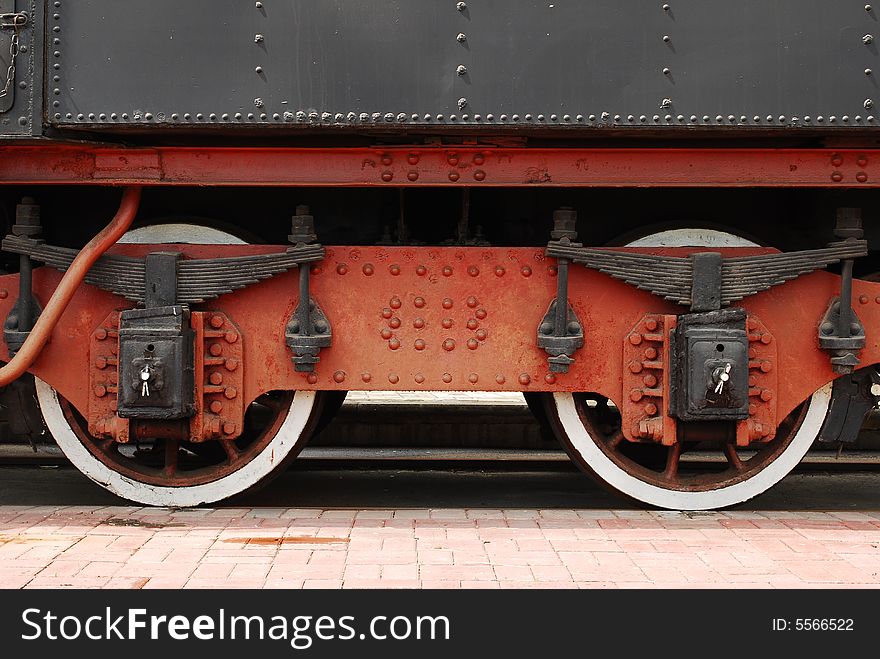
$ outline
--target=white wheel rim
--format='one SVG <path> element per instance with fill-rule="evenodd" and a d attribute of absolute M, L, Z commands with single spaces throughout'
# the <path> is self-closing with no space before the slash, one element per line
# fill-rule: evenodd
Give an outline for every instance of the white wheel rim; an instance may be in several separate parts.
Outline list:
<path fill-rule="evenodd" d="M 601 479 L 620 492 L 642 502 L 659 507 L 680 510 L 705 510 L 725 507 L 744 502 L 764 492 L 784 478 L 804 457 L 821 429 L 830 404 L 832 386 L 830 382 L 813 394 L 802 422 L 790 443 L 778 457 L 748 479 L 713 490 L 689 491 L 665 489 L 641 480 L 628 472 L 610 458 L 596 443 L 602 439 L 590 435 L 580 417 L 573 395 L 569 393 L 554 393 L 553 399 L 558 419 L 572 448 L 588 467 Z"/>
<path fill-rule="evenodd" d="M 629 247 L 711 247 L 715 248 L 732 247 L 758 247 L 758 244 L 735 234 L 712 229 L 702 229 L 684 228 L 658 232 L 625 244 Z"/>
<path fill-rule="evenodd" d="M 260 453 L 239 469 L 208 483 L 196 485 L 173 487 L 148 484 L 118 473 L 95 457 L 83 444 L 66 417 L 57 393 L 50 385 L 35 377 L 37 399 L 46 424 L 59 447 L 72 464 L 93 481 L 117 495 L 143 504 L 156 506 L 188 507 L 217 502 L 240 493 L 260 483 L 285 461 L 307 436 L 306 430 L 315 408 L 317 395 L 313 392 L 297 392 L 285 418 L 276 434 Z M 166 224 L 143 227 L 126 233 L 119 242 L 135 243 L 247 244 L 235 236 L 216 229 L 186 224 Z"/>

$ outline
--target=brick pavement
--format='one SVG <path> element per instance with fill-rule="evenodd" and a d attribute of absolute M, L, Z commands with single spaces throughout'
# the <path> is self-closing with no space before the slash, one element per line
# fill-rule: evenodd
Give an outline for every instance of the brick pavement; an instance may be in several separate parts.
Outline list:
<path fill-rule="evenodd" d="M 877 587 L 880 583 L 880 512 L 753 512 L 685 513 L 631 510 L 489 510 L 485 509 L 337 510 L 275 508 L 174 510 L 127 507 L 0 506 L 0 586 L 7 588 L 109 587 L 130 588 L 341 588 L 444 588 L 843 587 Z"/>

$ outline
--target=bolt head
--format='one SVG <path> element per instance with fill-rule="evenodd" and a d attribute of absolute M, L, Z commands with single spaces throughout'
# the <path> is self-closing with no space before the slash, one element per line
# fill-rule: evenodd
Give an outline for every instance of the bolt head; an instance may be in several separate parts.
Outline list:
<path fill-rule="evenodd" d="M 880 383 L 875 383 L 871 385 L 870 392 L 873 396 L 880 396 Z"/>

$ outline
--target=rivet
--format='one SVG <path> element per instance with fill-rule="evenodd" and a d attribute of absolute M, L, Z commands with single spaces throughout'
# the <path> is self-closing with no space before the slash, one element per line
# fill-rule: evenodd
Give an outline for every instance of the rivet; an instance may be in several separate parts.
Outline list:
<path fill-rule="evenodd" d="M 453 304 L 453 303 L 452 299 L 448 298 L 444 298 L 442 302 L 442 305 L 444 309 L 448 309 L 452 308 Z"/>
<path fill-rule="evenodd" d="M 383 328 L 380 333 L 381 337 L 385 340 L 389 340 L 393 335 L 393 334 L 390 329 L 386 328 Z"/>
<path fill-rule="evenodd" d="M 772 392 L 768 389 L 763 389 L 760 394 L 760 397 L 762 401 L 767 402 L 771 400 L 772 398 Z"/>
<path fill-rule="evenodd" d="M 457 41 L 461 43 L 466 41 L 467 36 L 463 33 L 459 33 L 456 38 Z"/>
<path fill-rule="evenodd" d="M 418 339 L 414 342 L 414 346 L 416 350 L 421 351 L 425 349 L 426 345 L 425 341 L 422 339 Z"/>
<path fill-rule="evenodd" d="M 644 407 L 645 411 L 648 416 L 653 416 L 657 414 L 658 410 L 657 406 L 653 403 L 649 403 Z"/>
<path fill-rule="evenodd" d="M 448 384 L 452 382 L 452 375 L 448 373 L 444 373 L 441 378 L 444 383 Z"/>
<path fill-rule="evenodd" d="M 768 373 L 772 370 L 772 366 L 771 362 L 767 361 L 763 361 L 760 366 L 760 370 L 764 373 Z"/>
<path fill-rule="evenodd" d="M 427 273 L 427 269 L 424 265 L 419 265 L 416 269 L 416 274 L 419 276 L 423 276 Z"/>
<path fill-rule="evenodd" d="M 665 75 L 669 75 L 670 74 L 670 70 L 668 67 L 664 67 L 661 72 Z"/>
<path fill-rule="evenodd" d="M 232 422 L 225 422 L 223 425 L 223 430 L 224 434 L 231 435 L 236 432 L 236 425 Z"/>
<path fill-rule="evenodd" d="M 369 372 L 365 372 L 361 374 L 361 378 L 363 382 L 367 383 L 371 381 L 372 378 L 370 373 Z"/>
<path fill-rule="evenodd" d="M 343 275 L 347 274 L 348 270 L 348 266 L 345 264 L 340 264 L 338 265 L 337 266 L 336 271 L 339 275 Z"/>
<path fill-rule="evenodd" d="M 857 164 L 861 167 L 866 167 L 868 163 L 868 158 L 864 155 L 859 155 L 857 159 Z"/>
<path fill-rule="evenodd" d="M 413 326 L 417 329 L 421 329 L 425 327 L 425 320 L 422 318 L 416 318 L 413 322 Z"/>
<path fill-rule="evenodd" d="M 227 387 L 224 391 L 224 396 L 228 399 L 235 399 L 238 394 L 236 387 Z"/>
<path fill-rule="evenodd" d="M 518 379 L 520 384 L 524 386 L 528 385 L 530 383 L 531 379 L 529 375 L 525 373 L 521 373 Z"/>
<path fill-rule="evenodd" d="M 449 154 L 447 157 L 447 161 L 450 166 L 454 167 L 458 165 L 459 163 L 459 159 L 457 155 L 455 154 Z"/>
<path fill-rule="evenodd" d="M 423 297 L 416 297 L 413 302 L 415 307 L 418 308 L 423 308 L 426 303 Z"/>
<path fill-rule="evenodd" d="M 463 65 L 458 65 L 456 69 L 456 73 L 460 76 L 464 76 L 467 72 L 467 68 Z"/>
<path fill-rule="evenodd" d="M 450 172 L 448 176 L 449 180 L 453 182 L 455 182 L 459 180 L 460 176 L 458 172 Z"/>
<path fill-rule="evenodd" d="M 401 344 L 400 343 L 399 339 L 395 338 L 393 338 L 389 340 L 388 345 L 391 350 L 395 350 L 399 349 Z"/>
<path fill-rule="evenodd" d="M 307 382 L 310 384 L 316 384 L 318 379 L 316 374 L 314 373 L 309 373 L 306 378 Z"/>
<path fill-rule="evenodd" d="M 448 339 L 444 340 L 442 346 L 444 350 L 448 352 L 454 350 L 455 346 L 455 344 L 454 340 L 447 338 Z"/>
<path fill-rule="evenodd" d="M 100 328 L 96 330 L 94 335 L 97 340 L 102 341 L 106 339 L 108 335 L 107 330 L 103 328 Z"/>
<path fill-rule="evenodd" d="M 858 172 L 856 175 L 856 179 L 859 183 L 863 183 L 867 182 L 868 178 L 868 177 L 867 173 L 863 172 Z"/>
<path fill-rule="evenodd" d="M 425 378 L 423 374 L 419 373 L 417 373 L 414 377 L 415 382 L 418 384 L 422 384 L 425 380 Z"/>
<path fill-rule="evenodd" d="M 655 360 L 658 355 L 657 349 L 653 347 L 646 349 L 644 354 L 646 359 L 651 360 Z"/>
<path fill-rule="evenodd" d="M 6 299 L 8 296 L 8 291 L 5 289 L 0 289 L 0 299 Z"/>
<path fill-rule="evenodd" d="M 551 373 L 547 373 L 544 377 L 545 382 L 548 384 L 553 384 L 555 383 L 557 379 L 555 374 Z"/>
<path fill-rule="evenodd" d="M 209 380 L 212 385 L 218 385 L 222 383 L 223 377 L 222 373 L 215 371 L 210 374 Z"/>
<path fill-rule="evenodd" d="M 451 276 L 453 273 L 453 268 L 450 266 L 444 266 L 442 270 L 442 274 L 447 277 Z"/>
<path fill-rule="evenodd" d="M 401 308 L 402 303 L 399 297 L 395 296 L 393 297 L 392 297 L 389 303 L 392 309 L 397 309 Z"/>
<path fill-rule="evenodd" d="M 859 302 L 862 304 L 866 304 L 870 301 L 869 300 L 868 296 L 865 295 L 861 295 L 859 298 Z"/>
<path fill-rule="evenodd" d="M 393 173 L 390 171 L 385 170 L 381 175 L 382 180 L 385 182 L 389 182 L 393 180 Z"/>
<path fill-rule="evenodd" d="M 505 268 L 499 265 L 495 267 L 494 271 L 496 275 L 496 276 L 500 277 L 504 275 L 505 273 Z"/>
<path fill-rule="evenodd" d="M 477 299 L 473 296 L 469 296 L 466 301 L 467 306 L 471 308 L 475 308 L 476 307 L 478 303 Z"/>
<path fill-rule="evenodd" d="M 484 329 L 479 329 L 475 334 L 476 338 L 480 341 L 485 341 L 487 337 L 487 331 Z"/>
<path fill-rule="evenodd" d="M 386 319 L 387 319 L 391 318 L 393 314 L 392 310 L 388 308 L 384 308 L 382 312 L 382 317 Z"/>
<path fill-rule="evenodd" d="M 419 176 L 419 172 L 415 171 L 409 171 L 407 174 L 407 178 L 410 182 L 414 182 L 418 180 Z"/>
<path fill-rule="evenodd" d="M 531 276 L 532 272 L 532 270 L 530 266 L 524 266 L 521 268 L 521 272 L 522 276 L 527 277 Z"/>
<path fill-rule="evenodd" d="M 834 182 L 841 182 L 843 179 L 843 175 L 840 171 L 836 171 L 832 173 L 831 178 Z"/>
<path fill-rule="evenodd" d="M 391 384 L 397 384 L 399 381 L 399 377 L 396 373 L 393 373 L 389 374 L 388 379 Z"/>
<path fill-rule="evenodd" d="M 475 373 L 470 373 L 468 377 L 468 381 L 472 384 L 476 384 L 478 381 L 478 375 Z"/>
<path fill-rule="evenodd" d="M 653 319 L 648 319 L 650 320 L 647 320 L 645 325 L 647 330 L 652 332 L 656 330 L 658 326 L 658 324 L 657 320 Z"/>
<path fill-rule="evenodd" d="M 372 264 L 368 263 L 363 265 L 362 270 L 363 274 L 367 276 L 372 276 L 374 273 L 374 267 Z"/>
<path fill-rule="evenodd" d="M 468 349 L 472 350 L 476 350 L 479 346 L 479 342 L 475 339 L 471 338 L 472 339 L 468 339 L 467 344 Z"/>
<path fill-rule="evenodd" d="M 479 308 L 474 312 L 476 317 L 481 320 L 485 319 L 488 313 L 484 310 L 486 309 Z"/>
<path fill-rule="evenodd" d="M 644 396 L 643 392 L 638 389 L 633 389 L 630 393 L 630 400 L 633 402 L 637 402 L 641 400 Z"/>
<path fill-rule="evenodd" d="M 479 322 L 475 319 L 472 318 L 467 321 L 467 328 L 471 330 L 476 330 L 479 326 Z"/>
<path fill-rule="evenodd" d="M 482 170 L 478 170 L 474 172 L 474 179 L 477 181 L 481 181 L 485 180 L 486 176 L 486 173 Z"/>
<path fill-rule="evenodd" d="M 209 347 L 209 351 L 212 356 L 220 356 L 222 353 L 222 345 L 218 343 L 214 343 Z"/>
<path fill-rule="evenodd" d="M 215 400 L 210 403 L 210 411 L 218 415 L 223 409 L 223 405 L 221 401 Z"/>
<path fill-rule="evenodd" d="M 337 383 L 341 383 L 345 380 L 346 376 L 345 372 L 340 370 L 339 370 L 335 372 L 334 371 L 333 380 Z"/>
<path fill-rule="evenodd" d="M 833 154 L 831 160 L 832 165 L 836 167 L 840 167 L 842 165 L 843 161 L 843 160 L 842 156 L 838 154 Z"/>
<path fill-rule="evenodd" d="M 496 374 L 495 379 L 496 383 L 500 385 L 504 384 L 506 380 L 504 375 L 502 374 Z"/>
<path fill-rule="evenodd" d="M 389 326 L 393 329 L 398 329 L 401 325 L 401 321 L 398 317 L 394 317 L 389 320 Z"/>
<path fill-rule="evenodd" d="M 453 325 L 453 320 L 448 318 L 444 318 L 441 323 L 443 328 L 448 329 L 450 329 Z"/>
<path fill-rule="evenodd" d="M 238 359 L 231 358 L 224 361 L 224 365 L 227 370 L 231 372 L 236 370 L 239 365 Z"/>
<path fill-rule="evenodd" d="M 651 375 L 653 374 L 649 374 L 644 376 L 643 381 L 645 385 L 649 387 L 655 387 L 658 381 L 655 375 Z"/>
<path fill-rule="evenodd" d="M 636 333 L 629 336 L 629 341 L 633 346 L 638 345 L 642 343 L 643 339 L 641 334 Z"/>
<path fill-rule="evenodd" d="M 107 394 L 107 390 L 105 386 L 101 385 L 97 385 L 94 389 L 94 392 L 97 397 L 103 397 Z"/>

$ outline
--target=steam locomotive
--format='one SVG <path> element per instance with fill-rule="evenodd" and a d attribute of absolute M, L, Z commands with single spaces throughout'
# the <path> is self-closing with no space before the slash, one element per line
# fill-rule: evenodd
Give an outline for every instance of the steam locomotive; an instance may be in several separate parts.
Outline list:
<path fill-rule="evenodd" d="M 772 487 L 794 468 L 814 442 L 853 443 L 864 415 L 880 401 L 880 289 L 876 246 L 880 231 L 878 126 L 880 9 L 856 0 L 657 0 L 285 0 L 239 1 L 0 0 L 0 154 L 0 217 L 5 225 L 0 283 L 0 386 L 12 387 L 32 375 L 40 413 L 62 451 L 85 475 L 123 497 L 149 505 L 188 506 L 216 502 L 265 483 L 292 459 L 349 390 L 522 391 L 579 466 L 616 491 L 649 506 L 705 510 L 738 504 Z M 719 458 L 694 469 L 693 451 Z"/>

